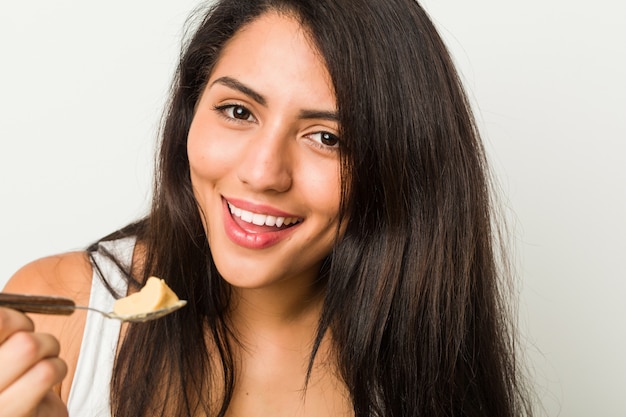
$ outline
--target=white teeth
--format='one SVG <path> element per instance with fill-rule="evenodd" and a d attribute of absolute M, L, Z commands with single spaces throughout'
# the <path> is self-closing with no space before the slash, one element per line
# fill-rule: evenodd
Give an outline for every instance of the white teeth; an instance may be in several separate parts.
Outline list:
<path fill-rule="evenodd" d="M 252 222 L 253 218 L 253 213 L 248 211 L 242 210 L 241 216 L 240 216 L 242 220 L 249 223 Z"/>
<path fill-rule="evenodd" d="M 266 215 L 258 214 L 254 214 L 252 219 L 252 223 L 256 225 L 264 225 L 267 216 Z"/>
<path fill-rule="evenodd" d="M 293 217 L 280 217 L 256 213 L 241 209 L 229 203 L 228 204 L 230 211 L 233 215 L 248 223 L 252 223 L 261 226 L 263 225 L 280 227 L 298 223 L 300 219 Z"/>

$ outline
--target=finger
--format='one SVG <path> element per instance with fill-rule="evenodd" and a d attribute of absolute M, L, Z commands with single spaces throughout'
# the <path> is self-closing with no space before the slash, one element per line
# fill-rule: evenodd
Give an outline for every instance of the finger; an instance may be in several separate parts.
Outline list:
<path fill-rule="evenodd" d="M 33 417 L 68 417 L 68 410 L 66 406 L 62 401 L 58 395 L 51 391 L 48 391 L 39 405 L 34 414 Z"/>
<path fill-rule="evenodd" d="M 4 342 L 9 337 L 14 333 L 18 331 L 33 331 L 34 327 L 33 322 L 25 314 L 9 308 L 0 307 L 0 344 Z"/>
<path fill-rule="evenodd" d="M 59 342 L 52 335 L 21 331 L 15 333 L 4 342 L 0 347 L 0 367 L 2 371 L 0 374 L 0 391 L 4 390 L 8 386 L 18 379 L 38 362 L 45 358 L 50 358 L 58 356 L 60 349 Z"/>
<path fill-rule="evenodd" d="M 48 358 L 39 362 L 29 370 L 10 386 L 0 393 L 0 417 L 15 417 L 19 416 L 30 417 L 36 415 L 41 407 L 54 406 L 54 403 L 48 403 L 51 401 L 49 392 L 53 386 L 61 382 L 67 372 L 67 367 L 64 361 L 58 358 Z"/>

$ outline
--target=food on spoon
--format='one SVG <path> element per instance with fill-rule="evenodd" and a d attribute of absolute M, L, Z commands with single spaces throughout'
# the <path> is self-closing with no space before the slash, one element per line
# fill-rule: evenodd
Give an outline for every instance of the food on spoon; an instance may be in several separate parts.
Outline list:
<path fill-rule="evenodd" d="M 164 280 L 156 277 L 149 277 L 145 285 L 140 291 L 115 301 L 113 309 L 114 314 L 121 316 L 131 316 L 145 314 L 158 310 L 170 307 L 178 303 L 179 299 L 175 293 L 168 287 Z"/>

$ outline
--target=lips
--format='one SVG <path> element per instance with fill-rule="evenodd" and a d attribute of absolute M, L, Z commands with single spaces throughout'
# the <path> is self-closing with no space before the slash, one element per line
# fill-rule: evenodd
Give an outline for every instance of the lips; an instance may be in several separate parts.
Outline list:
<path fill-rule="evenodd" d="M 257 226 L 266 226 L 279 228 L 294 225 L 302 220 L 296 217 L 277 216 L 268 214 L 257 213 L 242 209 L 229 202 L 227 204 L 232 215 L 238 218 L 243 222 L 253 224 Z"/>
<path fill-rule="evenodd" d="M 228 201 L 224 200 L 225 220 L 224 225 L 227 236 L 237 245 L 252 249 L 263 249 L 278 243 L 292 233 L 296 226 L 302 223 L 303 219 L 297 216 L 282 212 L 272 208 L 248 203 L 244 201 L 228 199 Z"/>

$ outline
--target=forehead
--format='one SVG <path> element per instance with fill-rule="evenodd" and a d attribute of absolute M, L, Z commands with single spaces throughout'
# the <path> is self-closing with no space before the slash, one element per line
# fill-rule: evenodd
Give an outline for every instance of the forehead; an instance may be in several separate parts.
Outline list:
<path fill-rule="evenodd" d="M 265 87 L 270 88 L 305 87 L 312 94 L 315 89 L 319 92 L 315 96 L 330 96 L 334 103 L 334 93 L 331 79 L 324 60 L 308 31 L 296 17 L 285 13 L 267 12 L 244 26 L 226 43 L 211 74 L 209 81 L 225 75 L 250 83 L 259 88 Z"/>

